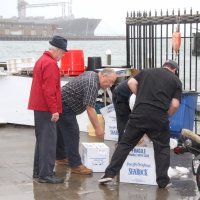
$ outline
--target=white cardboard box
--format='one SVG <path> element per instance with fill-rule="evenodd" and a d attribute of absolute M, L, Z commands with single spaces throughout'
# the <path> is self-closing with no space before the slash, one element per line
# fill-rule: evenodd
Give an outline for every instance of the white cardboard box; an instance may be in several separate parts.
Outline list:
<path fill-rule="evenodd" d="M 156 175 L 155 164 L 154 153 L 153 144 L 151 143 L 147 145 L 149 146 L 142 146 L 138 145 L 130 152 L 121 169 L 120 174 L 120 182 L 131 183 L 144 184 L 153 185 L 157 185 L 156 180 Z"/>
<path fill-rule="evenodd" d="M 117 130 L 116 115 L 115 110 L 113 104 L 111 104 L 109 105 L 104 107 L 100 109 L 101 114 L 102 113 L 105 123 L 105 132 L 104 139 L 107 140 L 118 141 L 118 135 L 119 135 Z"/>
<path fill-rule="evenodd" d="M 93 172 L 104 172 L 109 163 L 109 147 L 103 143 L 82 143 L 82 156 L 83 164 L 87 167 L 93 170 Z"/>

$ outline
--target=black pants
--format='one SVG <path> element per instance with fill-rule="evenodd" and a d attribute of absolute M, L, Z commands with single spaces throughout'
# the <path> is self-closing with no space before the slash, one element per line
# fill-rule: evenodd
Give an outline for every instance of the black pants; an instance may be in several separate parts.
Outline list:
<path fill-rule="evenodd" d="M 133 126 L 129 120 L 125 132 L 122 137 L 112 157 L 111 161 L 109 165 L 106 169 L 105 174 L 110 177 L 113 177 L 118 174 L 120 170 L 130 151 L 136 146 L 139 141 L 143 136 L 146 133 L 152 141 L 153 142 L 156 170 L 156 176 L 157 176 L 156 180 L 158 185 L 162 187 L 165 187 L 169 182 L 168 171 L 170 164 L 170 148 L 169 144 L 170 138 L 170 134 L 168 130 L 160 131 L 148 129 L 137 128 Z"/>
<path fill-rule="evenodd" d="M 128 99 L 126 99 L 122 98 L 114 89 L 113 94 L 113 103 L 115 110 L 116 114 L 117 128 L 119 136 L 118 138 L 118 142 L 120 141 L 125 129 L 127 123 L 129 118 L 129 115 L 131 111 L 129 105 Z"/>
<path fill-rule="evenodd" d="M 51 113 L 47 112 L 34 111 L 35 129 L 36 143 L 35 147 L 34 162 L 34 173 L 38 173 L 40 177 L 43 177 L 53 175 L 53 170 L 55 165 L 56 151 L 56 142 L 57 138 L 56 127 L 56 123 L 51 121 Z"/>

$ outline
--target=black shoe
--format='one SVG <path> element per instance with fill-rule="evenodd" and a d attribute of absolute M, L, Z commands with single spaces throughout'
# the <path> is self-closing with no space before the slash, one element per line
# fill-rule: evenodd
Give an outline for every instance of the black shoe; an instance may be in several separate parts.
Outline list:
<path fill-rule="evenodd" d="M 167 189 L 172 187 L 173 186 L 171 182 L 170 181 L 167 185 L 163 186 L 159 186 L 159 188 L 163 189 Z"/>
<path fill-rule="evenodd" d="M 33 178 L 39 178 L 39 173 L 38 172 L 34 172 L 33 174 Z M 55 172 L 53 172 L 53 175 L 55 175 Z"/>
<path fill-rule="evenodd" d="M 33 173 L 33 178 L 39 178 L 39 174 L 36 172 Z"/>
<path fill-rule="evenodd" d="M 64 183 L 64 178 L 61 178 L 54 175 L 50 175 L 52 176 L 41 177 L 39 178 L 39 182 L 42 183 L 52 183 L 53 184 Z"/>
<path fill-rule="evenodd" d="M 106 175 L 105 175 L 101 177 L 102 178 L 97 181 L 101 184 L 104 184 L 110 182 L 114 181 L 113 180 L 113 177 L 110 177 Z"/>

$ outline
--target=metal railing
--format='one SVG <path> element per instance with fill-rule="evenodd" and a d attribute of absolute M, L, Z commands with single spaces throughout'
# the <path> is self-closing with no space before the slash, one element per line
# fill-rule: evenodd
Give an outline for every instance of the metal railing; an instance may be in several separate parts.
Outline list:
<path fill-rule="evenodd" d="M 156 10 L 153 17 L 151 12 L 134 12 L 127 14 L 126 23 L 126 33 L 127 55 L 127 66 L 132 67 L 138 69 L 148 68 L 161 67 L 163 63 L 166 59 L 171 59 L 176 60 L 179 64 L 180 69 L 179 72 L 179 76 L 183 84 L 184 90 L 192 90 L 200 92 L 200 73 L 198 73 L 198 66 L 200 63 L 200 57 L 198 57 L 200 54 L 200 33 L 198 32 L 200 25 L 200 13 L 192 14 L 192 10 L 190 10 L 190 14 L 186 14 L 186 10 L 185 9 L 182 16 L 179 9 L 176 15 L 173 10 L 170 16 L 167 10 L 164 16 L 162 10 L 159 17 Z M 172 46 L 172 35 L 175 30 L 178 24 L 180 26 L 181 40 L 181 45 L 177 57 L 174 52 Z"/>

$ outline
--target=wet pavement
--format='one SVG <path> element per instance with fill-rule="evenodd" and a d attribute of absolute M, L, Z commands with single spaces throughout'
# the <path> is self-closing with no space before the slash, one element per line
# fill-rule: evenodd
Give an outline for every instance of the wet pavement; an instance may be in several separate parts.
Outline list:
<path fill-rule="evenodd" d="M 191 171 L 187 178 L 174 177 L 171 179 L 173 186 L 168 189 L 160 189 L 156 186 L 134 184 L 113 182 L 112 184 L 102 186 L 98 184 L 97 180 L 104 174 L 102 173 L 93 173 L 93 175 L 84 175 L 70 174 L 70 168 L 62 165 L 56 165 L 55 168 L 56 173 L 61 176 L 66 177 L 65 184 L 56 184 L 56 185 L 45 183 L 39 183 L 36 179 L 32 179 L 32 171 L 34 148 L 35 143 L 34 128 L 29 126 L 9 125 L 1 125 L 0 128 L 0 200 L 96 200 L 173 200 L 200 200 L 200 194 L 197 189 L 194 175 L 192 174 L 191 163 L 192 156 L 190 154 L 176 155 L 171 151 L 171 167 L 178 166 L 187 168 Z M 89 136 L 85 133 L 81 133 L 81 142 L 99 142 L 95 137 Z M 115 141 L 104 141 L 110 148 L 111 156 L 114 149 Z M 81 150 L 81 144 L 80 146 L 80 152 Z"/>

